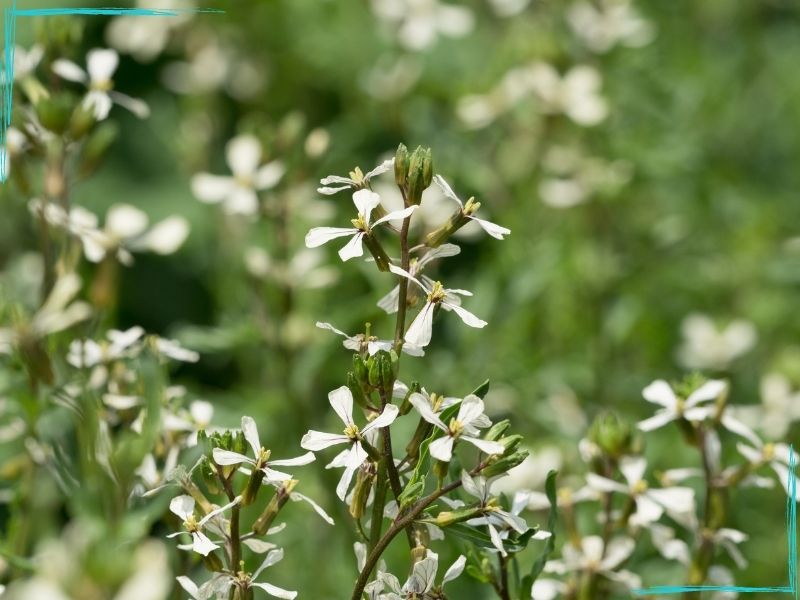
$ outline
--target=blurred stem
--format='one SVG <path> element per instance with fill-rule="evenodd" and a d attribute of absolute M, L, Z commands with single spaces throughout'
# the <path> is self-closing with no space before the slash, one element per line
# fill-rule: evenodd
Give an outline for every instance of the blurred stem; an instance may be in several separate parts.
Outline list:
<path fill-rule="evenodd" d="M 397 314 L 394 345 L 398 355 L 401 351 L 405 329 L 405 319 L 407 310 L 408 280 L 404 277 L 399 277 L 398 311 Z M 400 233 L 401 266 L 405 271 L 409 271 L 410 258 L 408 238 L 411 216 L 407 216 L 403 221 Z M 400 187 L 404 203 L 404 207 L 408 208 L 409 204 L 406 192 L 404 188 Z"/>
<path fill-rule="evenodd" d="M 500 581 L 497 590 L 499 597 L 503 600 L 511 600 L 508 575 L 508 558 L 498 554 Z"/>

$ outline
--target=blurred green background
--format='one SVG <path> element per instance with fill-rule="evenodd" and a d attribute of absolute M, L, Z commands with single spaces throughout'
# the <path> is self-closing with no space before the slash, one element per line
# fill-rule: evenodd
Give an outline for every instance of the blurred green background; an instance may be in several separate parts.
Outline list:
<path fill-rule="evenodd" d="M 598 52 L 571 22 L 569 2 L 458 1 L 465 12 L 442 17 L 445 30 L 471 16 L 458 36 L 440 32 L 427 44 L 403 38 L 402 22 L 385 17 L 391 2 L 291 0 L 255 2 L 204 2 L 226 13 L 194 16 L 170 29 L 165 47 L 151 58 L 123 52 L 114 87 L 148 102 L 153 115 L 142 122 L 118 107 L 111 112 L 121 131 L 102 168 L 72 191 L 73 201 L 102 215 L 112 203 L 131 203 L 156 219 L 179 213 L 191 221 L 192 233 L 176 256 L 141 255 L 120 273 L 118 304 L 108 323 L 173 336 L 203 355 L 198 363 L 177 368 L 173 380 L 215 404 L 218 424 L 236 427 L 242 414 L 252 414 L 276 455 L 293 457 L 303 431 L 329 423 L 326 393 L 343 382 L 351 358 L 334 337 L 313 327 L 318 319 L 354 333 L 368 320 L 387 338 L 394 323 L 374 305 L 391 285 L 367 263 L 342 265 L 331 246 L 323 253 L 339 278 L 333 285 L 308 289 L 320 273 L 280 275 L 282 263 L 299 252 L 310 226 L 347 224 L 352 207 L 348 193 L 326 198 L 314 192 L 320 177 L 378 165 L 400 143 L 432 146 L 436 168 L 463 199 L 475 195 L 485 216 L 513 230 L 504 243 L 481 235 L 458 240 L 463 252 L 437 269 L 445 284 L 474 291 L 466 306 L 490 323 L 483 331 L 464 328 L 455 319 L 439 318 L 427 359 L 405 361 L 402 380 L 420 379 L 427 388 L 460 397 L 489 377 L 493 386 L 486 402 L 493 417 L 509 416 L 536 453 L 558 447 L 565 476 L 579 470 L 576 445 L 592 416 L 609 407 L 634 420 L 650 415 L 640 390 L 655 378 L 675 379 L 694 369 L 732 379 L 732 403 L 758 404 L 762 377 L 775 372 L 800 386 L 797 306 L 800 299 L 800 205 L 797 201 L 800 115 L 800 8 L 789 0 L 636 2 L 633 9 L 647 25 L 632 48 L 623 42 Z M 287 556 L 269 581 L 301 590 L 306 598 L 343 598 L 355 569 L 351 542 L 298 505 L 288 511 L 289 527 L 280 537 Z M 193 198 L 189 180 L 195 172 L 227 173 L 223 145 L 237 133 L 256 133 L 268 158 L 284 160 L 289 171 L 277 188 L 264 194 L 265 216 L 252 222 L 230 218 Z M 752 565 L 736 579 L 739 585 L 768 585 L 783 581 L 783 497 L 775 492 L 741 492 L 732 522 L 752 535 L 744 550 Z M 506 74 L 537 61 L 553 65 L 562 75 L 575 65 L 591 66 L 599 77 L 608 115 L 592 126 L 580 125 Z M 83 34 L 67 56 L 82 65 L 87 48 L 109 45 L 110 18 L 18 19 L 17 42 L 26 47 L 55 29 L 76 26 Z M 26 202 L 13 185 L 4 186 L 0 224 L 0 266 L 7 268 L 23 250 L 36 250 Z M 347 513 L 330 490 L 337 478 L 319 462 L 300 472 L 301 488 L 345 522 Z M 647 455 L 656 469 L 684 466 L 695 458 L 676 447 L 677 433 L 663 430 L 649 437 Z M 733 321 L 747 322 L 745 339 L 686 325 L 689 314 L 705 314 L 721 333 Z M 652 585 L 682 574 L 655 559 L 635 568 Z M 265 276 L 248 271 L 245 255 L 253 246 L 267 252 L 274 266 Z M 35 7 L 91 6 L 91 2 L 36 2 Z M 476 105 L 484 111 L 483 121 L 468 118 Z"/>

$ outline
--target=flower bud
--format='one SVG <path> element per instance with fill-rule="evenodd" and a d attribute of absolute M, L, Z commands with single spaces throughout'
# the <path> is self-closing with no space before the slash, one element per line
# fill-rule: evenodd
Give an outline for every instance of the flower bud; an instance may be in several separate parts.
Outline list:
<path fill-rule="evenodd" d="M 449 511 L 445 511 L 441 512 L 432 520 L 430 522 L 441 528 L 443 528 L 481 516 L 483 510 L 479 507 L 467 507 Z"/>
<path fill-rule="evenodd" d="M 621 418 L 618 414 L 609 411 L 599 415 L 592 424 L 587 435 L 588 439 L 595 444 L 607 456 L 616 460 L 624 455 L 635 453 L 637 447 L 635 430 L 631 423 Z"/>
<path fill-rule="evenodd" d="M 381 371 L 380 358 L 383 353 L 379 352 L 368 359 L 367 363 L 368 367 L 368 382 L 371 387 L 378 388 L 381 384 Z"/>
<path fill-rule="evenodd" d="M 510 426 L 510 421 L 506 419 L 496 423 L 488 430 L 483 438 L 491 441 L 495 441 L 499 439 L 505 432 Z"/>
<path fill-rule="evenodd" d="M 62 92 L 47 98 L 42 98 L 36 106 L 36 113 L 42 126 L 48 130 L 59 135 L 65 134 L 74 108 L 78 102 L 74 95 Z"/>
<path fill-rule="evenodd" d="M 429 186 L 432 179 L 432 161 L 430 149 L 424 149 L 419 145 L 412 154 L 409 160 L 408 175 L 407 179 L 408 185 L 407 199 L 409 204 L 419 205 L 421 201 L 423 191 Z"/>
<path fill-rule="evenodd" d="M 490 464 L 481 471 L 481 475 L 482 475 L 488 478 L 503 474 L 507 472 L 522 463 L 529 455 L 529 450 L 521 450 L 509 455 L 501 457 L 494 462 Z"/>
<path fill-rule="evenodd" d="M 516 451 L 523 440 L 523 436 L 518 434 L 514 434 L 502 438 L 497 441 L 504 445 L 505 449 L 502 456 L 508 456 Z"/>
<path fill-rule="evenodd" d="M 358 406 L 365 407 L 367 404 L 367 399 L 362 386 L 358 381 L 354 373 L 352 372 L 348 372 L 346 380 L 347 387 L 351 392 L 355 402 Z"/>
<path fill-rule="evenodd" d="M 362 386 L 366 386 L 368 383 L 368 369 L 367 365 L 363 359 L 359 354 L 353 354 L 353 372 L 357 380 Z"/>
<path fill-rule="evenodd" d="M 393 364 L 393 360 L 388 353 L 382 353 L 380 364 L 381 376 L 381 384 L 383 392 L 387 397 L 391 397 L 392 392 L 395 379 L 395 369 Z M 393 350 L 391 354 L 396 355 Z"/>
<path fill-rule="evenodd" d="M 407 147 L 401 143 L 398 147 L 396 152 L 394 166 L 394 171 L 396 184 L 400 187 L 405 187 L 409 168 L 409 156 Z"/>
<path fill-rule="evenodd" d="M 352 498 L 349 508 L 349 512 L 353 518 L 358 519 L 362 518 L 376 474 L 376 469 L 374 463 L 367 461 L 360 467 L 356 477 Z"/>
<path fill-rule="evenodd" d="M 242 495 L 241 505 L 246 506 L 253 503 L 255 500 L 261 487 L 265 474 L 263 470 L 254 468 L 251 473 L 250 478 L 243 494 Z"/>
<path fill-rule="evenodd" d="M 427 148 L 424 155 L 423 159 L 422 174 L 423 180 L 423 184 L 424 188 L 428 188 L 432 182 L 433 172 L 432 153 L 430 148 Z"/>

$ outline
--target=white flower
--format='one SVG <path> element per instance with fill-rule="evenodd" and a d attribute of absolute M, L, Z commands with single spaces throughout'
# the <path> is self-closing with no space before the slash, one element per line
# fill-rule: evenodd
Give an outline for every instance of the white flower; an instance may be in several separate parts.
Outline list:
<path fill-rule="evenodd" d="M 357 217 L 352 220 L 352 227 L 348 228 L 332 227 L 315 227 L 308 232 L 305 238 L 305 245 L 309 248 L 318 247 L 334 239 L 344 237 L 351 237 L 350 241 L 338 251 L 340 258 L 344 261 L 363 255 L 363 238 L 372 234 L 372 229 L 381 224 L 396 220 L 401 220 L 411 215 L 418 206 L 413 205 L 398 211 L 391 212 L 373 222 L 370 221 L 372 212 L 380 203 L 380 195 L 364 188 L 353 193 L 353 200 L 358 212 Z"/>
<path fill-rule="evenodd" d="M 649 43 L 654 37 L 653 28 L 649 22 L 641 18 L 628 0 L 603 0 L 596 5 L 585 1 L 574 3 L 567 12 L 567 21 L 574 32 L 591 51 L 599 53 L 607 52 L 617 44 L 629 47 L 640 47 Z"/>
<path fill-rule="evenodd" d="M 422 418 L 444 432 L 444 436 L 438 438 L 429 444 L 429 452 L 435 459 L 447 462 L 451 460 L 454 443 L 459 439 L 468 442 L 487 454 L 503 454 L 504 446 L 498 442 L 480 439 L 479 428 L 492 425 L 484 413 L 484 403 L 478 396 L 468 395 L 461 402 L 457 415 L 446 426 L 434 411 L 430 403 L 420 394 L 412 394 L 409 400 L 420 414 Z"/>
<path fill-rule="evenodd" d="M 188 532 L 192 538 L 192 549 L 199 554 L 206 556 L 220 547 L 213 542 L 203 533 L 202 529 L 211 519 L 240 502 L 241 498 L 237 497 L 234 501 L 224 506 L 211 511 L 198 522 L 194 515 L 195 500 L 191 496 L 182 495 L 174 498 L 170 504 L 170 511 L 183 520 L 185 531 L 168 534 L 169 539 Z"/>
<path fill-rule="evenodd" d="M 647 462 L 643 457 L 624 457 L 620 462 L 619 467 L 626 481 L 626 485 L 592 473 L 587 473 L 587 483 L 597 490 L 608 493 L 617 492 L 630 497 L 636 501 L 636 510 L 630 519 L 631 524 L 637 526 L 646 526 L 658 520 L 665 512 L 678 522 L 688 527 L 694 523 L 695 515 L 695 491 L 687 487 L 673 487 L 658 489 L 650 488 L 644 478 Z"/>
<path fill-rule="evenodd" d="M 755 469 L 767 465 L 774 473 L 790 498 L 792 494 L 790 487 L 790 467 L 795 467 L 800 460 L 800 455 L 785 443 L 770 443 L 764 444 L 760 442 L 751 446 L 742 443 L 737 443 L 737 449 Z"/>
<path fill-rule="evenodd" d="M 180 345 L 178 341 L 159 337 L 154 337 L 156 348 L 161 355 L 167 358 L 181 362 L 197 362 L 199 359 L 199 354 L 195 351 L 184 348 Z"/>
<path fill-rule="evenodd" d="M 480 508 L 484 510 L 484 516 L 472 519 L 466 522 L 472 526 L 487 525 L 493 545 L 502 556 L 508 555 L 502 542 L 509 536 L 511 530 L 523 535 L 529 528 L 524 519 L 518 515 L 527 507 L 528 501 L 527 493 L 521 492 L 514 495 L 510 511 L 503 510 L 496 502 L 492 502 L 491 487 L 498 478 L 487 479 L 481 476 L 471 477 L 468 472 L 462 470 L 461 479 L 463 488 L 466 493 L 478 499 Z M 532 539 L 541 540 L 549 538 L 552 534 L 546 531 L 540 530 L 533 535 Z"/>
<path fill-rule="evenodd" d="M 219 448 L 213 448 L 213 459 L 219 465 L 228 465 L 249 464 L 254 468 L 263 471 L 266 482 L 279 482 L 291 479 L 292 475 L 270 468 L 274 466 L 295 466 L 309 464 L 315 460 L 314 454 L 310 452 L 296 458 L 277 460 L 269 460 L 270 452 L 261 445 L 255 421 L 250 416 L 243 416 L 241 420 L 241 428 L 245 438 L 252 449 L 255 458 L 250 458 L 241 454 Z"/>
<path fill-rule="evenodd" d="M 317 188 L 317 192 L 324 195 L 332 195 L 344 190 L 351 189 L 356 191 L 369 188 L 371 178 L 391 170 L 394 164 L 394 158 L 384 161 L 373 169 L 364 175 L 358 166 L 346 177 L 334 175 L 330 175 L 320 180 L 320 184 L 324 187 Z M 335 183 L 337 187 L 328 187 Z"/>
<path fill-rule="evenodd" d="M 460 300 L 456 295 L 472 296 L 471 292 L 460 289 L 448 289 L 443 287 L 441 283 L 437 281 L 430 287 L 401 268 L 390 264 L 390 271 L 400 276 L 405 277 L 419 286 L 427 295 L 426 302 L 409 327 L 405 334 L 404 338 L 407 343 L 423 348 L 431 342 L 434 311 L 438 304 L 447 311 L 453 310 L 467 326 L 477 328 L 483 328 L 487 323 L 470 312 L 460 306 Z"/>
<path fill-rule="evenodd" d="M 65 59 L 58 59 L 53 62 L 52 68 L 55 73 L 64 79 L 86 85 L 89 90 L 83 102 L 86 109 L 92 111 L 97 120 L 104 120 L 108 115 L 113 104 L 119 105 L 127 109 L 140 118 L 145 118 L 149 116 L 149 108 L 145 102 L 131 97 L 114 90 L 112 78 L 118 66 L 119 56 L 116 51 L 109 49 L 96 49 L 90 50 L 87 54 L 87 66 L 85 70 L 73 62 Z"/>
<path fill-rule="evenodd" d="M 14 80 L 17 81 L 24 79 L 33 73 L 41 61 L 44 55 L 44 48 L 38 44 L 33 44 L 29 50 L 17 45 L 14 49 Z"/>
<path fill-rule="evenodd" d="M 756 427 L 769 439 L 784 439 L 792 424 L 800 419 L 800 392 L 793 388 L 791 382 L 784 376 L 778 373 L 769 373 L 762 377 L 760 384 L 761 405 L 743 406 L 733 406 L 729 408 L 735 416 L 751 426 Z"/>
<path fill-rule="evenodd" d="M 279 159 L 261 165 L 262 149 L 259 141 L 254 135 L 244 134 L 231 139 L 226 146 L 226 159 L 233 176 L 214 175 L 209 173 L 198 173 L 192 178 L 191 185 L 193 193 L 200 201 L 208 203 L 222 203 L 223 209 L 230 214 L 255 215 L 258 211 L 258 197 L 257 192 L 273 188 L 285 174 L 285 167 Z"/>
<path fill-rule="evenodd" d="M 398 28 L 397 36 L 401 44 L 410 50 L 421 51 L 433 46 L 439 34 L 451 37 L 462 37 L 468 34 L 474 27 L 475 18 L 471 10 L 464 6 L 443 3 L 438 0 L 372 0 L 372 6 L 376 16 Z"/>
<path fill-rule="evenodd" d="M 67 362 L 76 368 L 88 368 L 107 363 L 132 356 L 138 348 L 133 346 L 139 342 L 144 334 L 144 329 L 138 326 L 134 326 L 124 331 L 111 329 L 107 333 L 108 342 L 104 341 L 99 342 L 89 339 L 76 339 L 70 343 Z"/>
<path fill-rule="evenodd" d="M 561 77 L 552 65 L 540 62 L 530 66 L 527 76 L 530 87 L 539 100 L 541 110 L 546 113 L 563 113 L 578 125 L 592 126 L 601 122 L 607 117 L 609 110 L 607 101 L 599 94 L 603 78 L 595 68 L 585 65 L 574 66 Z"/>
<path fill-rule="evenodd" d="M 420 258 L 414 258 L 410 261 L 409 272 L 414 277 L 419 276 L 422 281 L 431 289 L 435 283 L 435 281 L 421 273 L 426 266 L 436 259 L 454 256 L 460 253 L 460 249 L 457 245 L 446 243 L 436 248 L 430 249 Z M 378 301 L 377 305 L 389 314 L 397 313 L 399 301 L 399 285 L 397 285 L 387 294 Z"/>
<path fill-rule="evenodd" d="M 363 439 L 370 431 L 389 426 L 395 419 L 399 412 L 397 406 L 388 403 L 383 411 L 361 430 L 353 421 L 353 395 L 345 385 L 330 392 L 328 396 L 331 406 L 345 425 L 344 433 L 340 434 L 328 433 L 310 430 L 304 435 L 301 441 L 301 447 L 307 450 L 318 451 L 338 444 L 349 444 L 349 448 L 338 456 L 339 460 L 336 466 L 345 466 L 345 471 L 337 487 L 337 495 L 343 500 L 353 474 L 367 457 L 367 453 L 362 444 Z"/>
<path fill-rule="evenodd" d="M 475 202 L 473 197 L 469 199 L 465 203 L 455 194 L 450 186 L 441 176 L 437 174 L 433 177 L 433 181 L 440 189 L 446 198 L 450 199 L 457 203 L 461 210 L 463 216 L 479 225 L 486 233 L 495 238 L 501 240 L 507 235 L 511 233 L 510 229 L 501 226 L 491 222 L 475 217 L 474 214 L 480 207 L 480 203 Z"/>
<path fill-rule="evenodd" d="M 138 62 L 150 62 L 163 52 L 169 41 L 171 33 L 176 29 L 192 19 L 194 3 L 188 0 L 138 0 L 136 4 L 138 8 L 149 9 L 165 9 L 177 11 L 166 18 L 143 18 L 139 16 L 124 15 L 113 18 L 106 29 L 105 36 L 107 43 L 123 53 L 131 54 Z"/>
<path fill-rule="evenodd" d="M 343 346 L 348 349 L 357 352 L 361 352 L 366 351 L 371 357 L 380 351 L 390 352 L 395 344 L 392 340 L 381 340 L 374 336 L 367 337 L 361 333 L 351 336 L 327 323 L 317 321 L 316 325 L 318 328 L 328 330 L 345 338 L 343 342 Z M 424 350 L 410 344 L 406 344 L 402 347 L 402 351 L 412 356 L 424 356 Z"/>
<path fill-rule="evenodd" d="M 685 400 L 678 397 L 668 383 L 663 380 L 656 380 L 643 390 L 643 396 L 646 401 L 662 406 L 654 416 L 642 421 L 637 425 L 641 431 L 651 431 L 664 426 L 671 422 L 681 418 L 689 420 L 703 420 L 708 412 L 698 409 L 716 401 L 727 388 L 727 383 L 722 380 L 710 380 L 691 393 Z"/>
<path fill-rule="evenodd" d="M 534 583 L 531 590 L 531 596 L 532 600 L 555 600 L 567 592 L 568 586 L 563 582 L 555 579 L 539 577 Z"/>
<path fill-rule="evenodd" d="M 564 574 L 571 572 L 586 572 L 598 574 L 629 589 L 641 588 L 641 581 L 638 576 L 628 571 L 617 569 L 621 564 L 630 557 L 635 547 L 635 543 L 631 538 L 619 537 L 610 540 L 605 549 L 601 536 L 587 536 L 581 541 L 581 545 L 578 549 L 571 543 L 566 544 L 563 549 L 563 558 L 559 560 L 552 560 L 547 562 L 544 569 L 546 573 Z"/>
<path fill-rule="evenodd" d="M 681 328 L 684 340 L 678 351 L 678 358 L 682 365 L 690 369 L 701 369 L 724 370 L 736 359 L 748 352 L 755 344 L 757 340 L 757 332 L 752 323 L 742 320 L 735 320 L 731 322 L 723 329 L 718 329 L 713 320 L 705 314 L 691 314 L 684 319 Z"/>
<path fill-rule="evenodd" d="M 430 550 L 428 550 L 425 558 L 413 564 L 412 573 L 401 588 L 399 581 L 394 575 L 384 572 L 379 572 L 378 579 L 389 588 L 390 592 L 379 596 L 380 600 L 415 600 L 429 597 L 428 593 L 432 592 L 435 587 L 440 591 L 446 583 L 455 579 L 463 572 L 467 558 L 461 554 L 446 571 L 439 586 L 435 586 L 435 579 L 438 569 L 438 555 Z"/>

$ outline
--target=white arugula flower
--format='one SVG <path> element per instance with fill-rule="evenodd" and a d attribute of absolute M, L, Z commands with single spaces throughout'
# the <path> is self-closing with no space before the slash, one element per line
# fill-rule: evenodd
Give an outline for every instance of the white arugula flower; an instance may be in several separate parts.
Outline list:
<path fill-rule="evenodd" d="M 371 179 L 392 169 L 394 164 L 394 158 L 384 161 L 372 170 L 363 175 L 360 168 L 356 167 L 354 171 L 350 172 L 349 177 L 345 177 L 334 175 L 330 175 L 320 180 L 320 184 L 324 187 L 317 188 L 317 192 L 324 195 L 333 195 L 340 191 L 349 189 L 358 190 L 369 188 Z M 328 187 L 335 183 L 336 187 Z"/>
<path fill-rule="evenodd" d="M 434 287 L 435 281 L 422 273 L 423 269 L 434 260 L 441 258 L 454 256 L 460 253 L 460 249 L 457 245 L 446 243 L 436 248 L 430 249 L 420 258 L 415 258 L 411 260 L 409 268 L 410 275 L 418 277 L 430 288 Z M 399 300 L 399 285 L 396 285 L 392 290 L 378 301 L 377 305 L 389 314 L 397 313 Z M 451 300 L 460 302 L 460 298 L 454 296 Z"/>
<path fill-rule="evenodd" d="M 624 457 L 620 462 L 619 467 L 626 481 L 626 485 L 591 472 L 587 474 L 587 483 L 595 489 L 604 492 L 617 492 L 633 498 L 636 503 L 636 511 L 630 518 L 631 523 L 638 526 L 646 526 L 658 520 L 665 512 L 678 522 L 688 527 L 693 525 L 695 517 L 695 495 L 693 489 L 686 487 L 651 488 L 643 478 L 648 464 L 643 457 Z"/>
<path fill-rule="evenodd" d="M 741 442 L 737 444 L 738 451 L 746 458 L 753 468 L 759 468 L 766 465 L 774 472 L 787 494 L 791 497 L 790 480 L 790 466 L 796 466 L 800 460 L 800 455 L 788 445 L 783 443 L 763 443 L 756 439 L 754 444 L 750 446 Z"/>
<path fill-rule="evenodd" d="M 454 311 L 466 325 L 476 328 L 483 328 L 487 323 L 470 312 L 460 306 L 460 299 L 455 295 L 472 296 L 471 292 L 461 289 L 452 289 L 444 288 L 441 283 L 437 281 L 430 287 L 403 269 L 394 265 L 389 265 L 390 271 L 413 282 L 421 288 L 426 294 L 426 302 L 409 327 L 404 336 L 405 341 L 411 345 L 423 348 L 430 343 L 432 335 L 433 316 L 436 306 L 440 306 L 448 311 Z"/>
<path fill-rule="evenodd" d="M 372 229 L 377 226 L 395 220 L 401 220 L 411 215 L 418 206 L 413 205 L 401 210 L 391 212 L 371 223 L 371 216 L 373 211 L 380 203 L 380 196 L 367 189 L 360 189 L 353 194 L 353 200 L 358 212 L 357 217 L 351 221 L 353 226 L 348 228 L 334 227 L 315 227 L 308 232 L 305 238 L 305 245 L 309 248 L 318 247 L 334 239 L 345 237 L 351 237 L 350 241 L 338 252 L 343 262 L 363 255 L 363 237 L 372 234 Z"/>
<path fill-rule="evenodd" d="M 213 510 L 200 520 L 198 522 L 194 515 L 195 500 L 191 496 L 185 495 L 174 497 L 170 504 L 170 511 L 183 520 L 185 531 L 176 532 L 166 537 L 171 538 L 187 533 L 191 534 L 193 551 L 205 556 L 220 547 L 210 540 L 202 531 L 203 527 L 213 518 L 237 504 L 242 500 L 239 496 L 227 505 Z"/>
<path fill-rule="evenodd" d="M 191 185 L 193 193 L 200 201 L 207 203 L 221 203 L 223 210 L 229 214 L 254 215 L 258 212 L 258 192 L 273 188 L 285 174 L 285 165 L 277 159 L 261 165 L 262 148 L 258 139 L 249 133 L 232 138 L 226 145 L 226 159 L 233 176 L 224 176 L 207 173 L 198 173 L 192 178 Z"/>
<path fill-rule="evenodd" d="M 619 537 L 611 539 L 605 547 L 601 536 L 586 536 L 581 542 L 581 547 L 575 547 L 571 542 L 565 545 L 562 552 L 562 559 L 548 561 L 544 568 L 544 572 L 563 575 L 572 572 L 580 572 L 593 573 L 604 577 L 629 589 L 641 588 L 641 581 L 638 576 L 628 571 L 617 569 L 621 564 L 630 557 L 635 547 L 635 543 L 631 538 Z M 539 596 L 533 596 L 538 600 Z"/>
<path fill-rule="evenodd" d="M 392 340 L 381 340 L 374 336 L 367 336 L 361 333 L 351 336 L 340 330 L 328 323 L 318 322 L 316 324 L 317 328 L 328 330 L 345 338 L 343 342 L 343 346 L 348 349 L 357 352 L 367 352 L 371 357 L 380 351 L 390 352 L 395 344 Z M 402 351 L 412 356 L 423 356 L 425 351 L 411 344 L 407 344 L 403 346 Z"/>
<path fill-rule="evenodd" d="M 337 495 L 343 500 L 354 471 L 367 459 L 367 453 L 362 444 L 366 436 L 371 432 L 390 425 L 396 418 L 399 411 L 397 405 L 387 404 L 381 413 L 361 429 L 353 422 L 353 395 L 345 385 L 330 392 L 328 397 L 331 406 L 344 424 L 345 428 L 342 434 L 327 433 L 314 430 L 309 430 L 303 437 L 301 441 L 301 447 L 307 450 L 318 451 L 335 445 L 348 444 L 349 448 L 339 455 L 336 466 L 345 466 L 345 471 L 337 487 Z"/>
<path fill-rule="evenodd" d="M 441 176 L 437 174 L 433 177 L 433 181 L 440 189 L 445 197 L 454 201 L 458 204 L 464 217 L 478 224 L 486 233 L 495 238 L 501 240 L 507 235 L 511 233 L 510 229 L 474 216 L 474 214 L 480 207 L 480 203 L 471 198 L 464 202 L 455 194 L 450 186 Z"/>
<path fill-rule="evenodd" d="M 109 49 L 96 49 L 90 50 L 87 54 L 87 66 L 85 70 L 73 62 L 65 59 L 58 59 L 53 62 L 52 68 L 55 73 L 66 80 L 84 84 L 89 90 L 83 102 L 86 109 L 91 111 L 98 121 L 104 120 L 108 115 L 112 106 L 116 104 L 125 108 L 141 119 L 149 116 L 150 112 L 148 105 L 143 101 L 126 95 L 114 90 L 112 78 L 118 66 L 119 56 L 116 51 Z"/>
<path fill-rule="evenodd" d="M 690 420 L 703 420 L 706 416 L 707 412 L 695 410 L 715 401 L 727 388 L 726 382 L 722 380 L 710 380 L 691 393 L 685 400 L 680 398 L 665 380 L 656 380 L 643 390 L 643 396 L 646 401 L 662 406 L 654 416 L 638 423 L 638 429 L 646 432 L 654 430 L 664 426 L 673 421 L 683 418 Z"/>
<path fill-rule="evenodd" d="M 488 454 L 503 454 L 504 446 L 498 442 L 480 439 L 479 428 L 488 427 L 491 423 L 484 413 L 484 403 L 478 396 L 468 395 L 461 402 L 457 415 L 446 425 L 434 411 L 430 403 L 420 394 L 413 394 L 409 399 L 410 403 L 416 408 L 422 418 L 444 432 L 444 436 L 438 438 L 429 444 L 429 451 L 431 456 L 438 460 L 449 462 L 452 457 L 453 446 L 457 440 L 463 440 L 475 446 L 480 450 Z"/>
<path fill-rule="evenodd" d="M 227 465 L 250 464 L 253 468 L 263 471 L 266 482 L 278 482 L 287 481 L 293 477 L 289 474 L 273 469 L 274 466 L 296 466 L 309 464 L 316 459 L 311 451 L 301 456 L 289 459 L 269 460 L 270 454 L 261 444 L 255 421 L 250 416 L 243 416 L 241 420 L 241 428 L 245 438 L 252 449 L 255 458 L 251 458 L 239 453 L 218 448 L 214 448 L 212 453 L 214 461 L 219 465 Z"/>
<path fill-rule="evenodd" d="M 401 587 L 398 579 L 390 573 L 380 571 L 377 578 L 390 589 L 389 593 L 381 594 L 378 598 L 382 600 L 412 600 L 428 598 L 428 594 L 436 590 L 441 591 L 444 585 L 460 576 L 464 569 L 467 557 L 460 555 L 446 571 L 440 585 L 436 586 L 435 581 L 438 568 L 438 555 L 430 550 L 428 550 L 425 558 L 416 562 L 413 566 L 411 575 Z"/>

